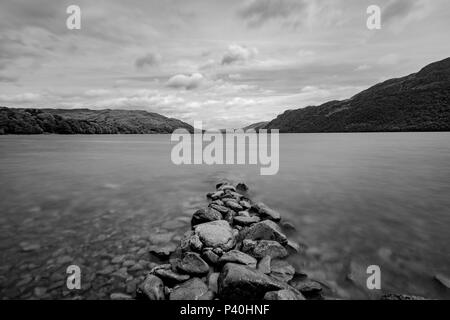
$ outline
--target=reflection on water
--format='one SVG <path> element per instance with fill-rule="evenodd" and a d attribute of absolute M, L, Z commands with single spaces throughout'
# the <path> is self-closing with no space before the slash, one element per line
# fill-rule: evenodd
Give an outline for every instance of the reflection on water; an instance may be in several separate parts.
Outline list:
<path fill-rule="evenodd" d="M 251 198 L 264 202 L 280 211 L 283 217 L 294 223 L 298 231 L 291 236 L 308 245 L 307 251 L 293 261 L 298 269 L 304 271 L 328 287 L 330 296 L 342 298 L 376 298 L 381 292 L 368 292 L 365 286 L 367 266 L 376 264 L 382 268 L 382 291 L 420 295 L 432 298 L 450 298 L 449 290 L 433 279 L 436 274 L 450 275 L 450 197 L 450 133 L 390 133 L 386 134 L 295 134 L 280 136 L 280 170 L 277 176 L 260 176 L 257 166 L 174 166 L 170 160 L 170 135 L 92 136 L 0 136 L 0 296 L 12 298 L 107 298 L 111 292 L 132 292 L 151 262 L 146 249 L 159 239 L 176 242 L 189 227 L 189 218 L 195 209 L 206 204 L 205 193 L 210 191 L 216 181 L 225 178 L 235 181 L 245 181 L 251 188 Z M 83 274 L 81 292 L 70 292 L 65 289 L 65 268 L 70 264 L 80 264 Z"/>

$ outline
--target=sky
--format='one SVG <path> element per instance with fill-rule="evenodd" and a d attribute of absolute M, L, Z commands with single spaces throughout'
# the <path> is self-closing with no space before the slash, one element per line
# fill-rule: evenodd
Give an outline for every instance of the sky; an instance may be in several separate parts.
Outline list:
<path fill-rule="evenodd" d="M 147 110 L 188 122 L 203 121 L 203 128 L 239 128 L 256 122 L 271 120 L 284 111 L 324 103 L 331 100 L 345 99 L 381 81 L 414 73 L 426 65 L 450 56 L 450 1 L 446 0 L 143 0 L 92 0 L 1 0 L 0 5 L 0 105 L 9 107 L 68 108 Z M 81 10 L 81 30 L 69 30 L 66 26 L 68 5 L 78 5 Z M 368 5 L 378 5 L 381 10 L 381 30 L 369 30 L 366 25 Z"/>

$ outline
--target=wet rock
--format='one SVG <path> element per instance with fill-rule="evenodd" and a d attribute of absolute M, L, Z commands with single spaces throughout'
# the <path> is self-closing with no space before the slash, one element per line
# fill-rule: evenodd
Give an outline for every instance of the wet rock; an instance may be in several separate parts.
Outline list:
<path fill-rule="evenodd" d="M 191 224 L 193 226 L 204 223 L 222 219 L 222 214 L 214 209 L 210 207 L 209 207 L 205 209 L 200 209 L 196 211 L 192 217 Z"/>
<path fill-rule="evenodd" d="M 149 241 L 153 244 L 158 244 L 170 242 L 175 233 L 171 232 L 166 232 L 164 233 L 154 233 L 149 236 Z"/>
<path fill-rule="evenodd" d="M 174 288 L 170 295 L 170 300 L 200 300 L 200 298 L 208 292 L 208 288 L 206 284 L 198 278 L 194 278 L 189 280 Z"/>
<path fill-rule="evenodd" d="M 271 271 L 270 276 L 278 280 L 283 282 L 287 282 L 291 280 L 294 276 L 295 272 L 295 268 L 286 261 L 284 260 L 272 260 L 271 263 Z"/>
<path fill-rule="evenodd" d="M 228 200 L 224 201 L 225 205 L 229 208 L 237 212 L 242 211 L 243 209 L 243 208 L 237 201 L 233 200 Z"/>
<path fill-rule="evenodd" d="M 150 252 L 162 258 L 166 258 L 172 254 L 177 249 L 177 245 L 175 243 L 169 242 L 169 243 L 158 245 L 153 245 L 149 247 L 149 252 Z"/>
<path fill-rule="evenodd" d="M 188 231 L 184 236 L 180 242 L 180 247 L 182 251 L 183 252 L 194 251 L 198 252 L 202 250 L 203 244 L 200 239 L 198 235 L 193 232 L 195 231 Z"/>
<path fill-rule="evenodd" d="M 259 203 L 258 203 L 253 206 L 257 211 L 259 215 L 262 219 L 268 219 L 273 221 L 278 222 L 281 220 L 281 215 L 276 211 L 272 209 L 263 203 L 261 202 Z"/>
<path fill-rule="evenodd" d="M 263 240 L 255 241 L 247 239 L 243 241 L 242 251 L 247 253 L 255 258 L 260 259 L 266 256 L 270 256 L 272 259 L 279 258 L 285 258 L 288 254 L 287 250 L 282 246 L 279 242 L 270 240 Z"/>
<path fill-rule="evenodd" d="M 239 203 L 243 208 L 247 210 L 251 209 L 252 205 L 250 204 L 251 203 L 245 200 L 241 200 Z"/>
<path fill-rule="evenodd" d="M 176 273 L 169 269 L 158 269 L 154 271 L 154 274 L 171 284 L 179 283 L 184 282 L 190 279 L 190 276 L 185 274 L 184 275 Z"/>
<path fill-rule="evenodd" d="M 245 193 L 246 192 L 249 190 L 248 186 L 244 183 L 239 183 L 236 185 L 236 189 L 237 191 Z"/>
<path fill-rule="evenodd" d="M 224 264 L 229 263 L 233 263 L 245 265 L 249 267 L 256 268 L 257 260 L 251 256 L 240 251 L 236 250 L 232 250 L 230 251 L 225 253 L 220 257 L 219 262 L 220 263 Z"/>
<path fill-rule="evenodd" d="M 217 203 L 212 203 L 208 206 L 211 208 L 219 212 L 223 215 L 228 213 L 230 209 L 228 207 L 216 204 Z"/>
<path fill-rule="evenodd" d="M 292 232 L 296 231 L 296 227 L 295 226 L 292 222 L 288 221 L 284 221 L 281 223 L 281 227 L 286 231 Z"/>
<path fill-rule="evenodd" d="M 183 258 L 178 265 L 178 269 L 183 272 L 189 274 L 196 275 L 200 275 L 208 273 L 209 269 L 209 265 L 201 258 L 199 254 L 191 252 L 188 252 Z"/>
<path fill-rule="evenodd" d="M 290 254 L 296 254 L 300 252 L 301 250 L 301 248 L 299 244 L 298 243 L 291 240 L 288 240 L 287 245 L 286 243 L 286 248 Z"/>
<path fill-rule="evenodd" d="M 300 280 L 295 279 L 288 283 L 291 285 L 303 294 L 306 298 L 311 299 L 320 296 L 322 291 L 322 286 L 318 282 L 308 279 L 306 279 Z"/>
<path fill-rule="evenodd" d="M 131 300 L 133 299 L 132 296 L 128 295 L 129 294 L 119 293 L 113 293 L 110 295 L 110 299 L 113 300 Z"/>
<path fill-rule="evenodd" d="M 233 186 L 229 184 L 224 184 L 220 186 L 218 190 L 223 191 L 229 190 L 235 192 L 236 192 L 236 188 Z"/>
<path fill-rule="evenodd" d="M 110 274 L 115 271 L 115 268 L 113 266 L 109 265 L 104 268 L 104 269 L 97 271 L 97 274 L 105 276 Z"/>
<path fill-rule="evenodd" d="M 155 275 L 149 274 L 145 279 L 143 283 L 138 287 L 137 292 L 137 297 L 152 300 L 164 300 L 165 298 L 164 285 L 161 279 Z"/>
<path fill-rule="evenodd" d="M 216 192 L 211 194 L 210 197 L 213 200 L 217 200 L 221 198 L 225 193 L 224 191 L 218 191 Z"/>
<path fill-rule="evenodd" d="M 216 190 L 218 190 L 224 185 L 229 184 L 229 182 L 227 181 L 222 181 L 216 184 Z"/>
<path fill-rule="evenodd" d="M 221 200 L 215 200 L 210 203 L 215 204 L 220 206 L 224 206 L 224 202 Z"/>
<path fill-rule="evenodd" d="M 235 243 L 233 232 L 228 222 L 221 220 L 211 222 L 202 224 L 195 226 L 194 232 L 198 236 L 200 240 L 206 247 L 217 248 L 227 251 L 234 247 Z"/>
<path fill-rule="evenodd" d="M 209 290 L 216 294 L 218 293 L 218 281 L 220 273 L 216 272 L 215 273 L 211 273 L 208 278 L 208 286 Z"/>
<path fill-rule="evenodd" d="M 206 293 L 201 296 L 200 296 L 198 300 L 205 301 L 209 301 L 214 299 L 215 295 L 211 290 L 208 290 Z"/>
<path fill-rule="evenodd" d="M 264 256 L 259 262 L 257 266 L 258 271 L 265 274 L 270 274 L 271 272 L 271 266 L 270 268 L 271 261 L 271 257 L 269 256 Z"/>
<path fill-rule="evenodd" d="M 450 289 L 450 278 L 447 277 L 441 274 L 438 274 L 434 276 L 435 280 L 439 282 L 440 284 L 448 289 Z"/>
<path fill-rule="evenodd" d="M 250 227 L 245 234 L 245 239 L 256 240 L 273 240 L 278 242 L 284 245 L 287 243 L 287 239 L 285 235 L 281 231 L 277 224 L 270 220 L 266 220 L 255 224 Z"/>
<path fill-rule="evenodd" d="M 291 289 L 285 289 L 283 290 L 267 292 L 264 297 L 264 300 L 305 300 L 301 293 Z"/>
<path fill-rule="evenodd" d="M 208 263 L 212 265 L 216 265 L 217 264 L 219 260 L 219 256 L 210 249 L 206 249 L 208 250 L 203 251 L 202 256 L 203 259 Z"/>
<path fill-rule="evenodd" d="M 112 264 L 121 264 L 125 261 L 126 257 L 125 255 L 121 255 L 119 256 L 115 256 L 111 261 Z"/>
<path fill-rule="evenodd" d="M 233 220 L 236 225 L 243 226 L 250 226 L 256 223 L 260 222 L 260 218 L 256 216 L 247 217 L 245 216 L 235 216 L 233 219 Z"/>
<path fill-rule="evenodd" d="M 418 296 L 407 295 L 401 294 L 385 294 L 379 299 L 384 300 L 426 300 L 425 298 Z"/>
<path fill-rule="evenodd" d="M 220 298 L 230 300 L 261 300 L 267 292 L 280 290 L 285 288 L 285 285 L 252 268 L 242 265 L 230 263 L 225 265 L 220 274 L 218 282 L 218 293 Z"/>
<path fill-rule="evenodd" d="M 20 246 L 22 251 L 27 252 L 36 251 L 41 249 L 41 247 L 39 243 L 23 242 L 22 242 L 18 245 Z"/>

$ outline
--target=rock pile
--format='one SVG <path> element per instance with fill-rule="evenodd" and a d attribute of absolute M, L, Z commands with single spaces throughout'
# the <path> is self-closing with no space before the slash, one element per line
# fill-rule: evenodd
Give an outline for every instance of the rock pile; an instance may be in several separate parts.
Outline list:
<path fill-rule="evenodd" d="M 184 234 L 175 252 L 171 254 L 166 264 L 155 266 L 138 287 L 136 297 L 141 299 L 160 300 L 166 299 L 175 300 L 210 300 L 214 299 L 237 300 L 241 299 L 294 300 L 303 300 L 307 298 L 318 298 L 322 290 L 319 284 L 310 280 L 303 274 L 297 274 L 295 268 L 285 260 L 290 254 L 298 253 L 299 245 L 287 238 L 278 224 L 282 218 L 278 212 L 261 203 L 255 203 L 247 197 L 248 187 L 240 182 L 236 187 L 226 182 L 216 185 L 216 191 L 206 195 L 209 201 L 208 207 L 197 210 L 193 215 L 191 221 L 192 229 Z"/>

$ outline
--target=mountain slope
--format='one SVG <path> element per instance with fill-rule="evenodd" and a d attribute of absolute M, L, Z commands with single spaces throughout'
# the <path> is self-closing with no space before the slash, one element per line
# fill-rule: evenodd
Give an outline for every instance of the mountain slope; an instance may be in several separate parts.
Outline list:
<path fill-rule="evenodd" d="M 267 125 L 270 122 L 264 121 L 266 122 L 260 122 L 252 124 L 243 128 L 244 131 L 251 130 L 251 129 L 257 131 Z"/>
<path fill-rule="evenodd" d="M 300 109 L 287 111 L 266 125 L 265 129 L 278 129 L 282 132 L 363 132 L 386 131 L 450 131 L 450 58 L 433 63 L 425 67 L 417 73 L 402 78 L 392 79 L 376 85 L 354 96 L 350 99 L 342 101 L 333 101 L 317 106 L 313 106 Z"/>
<path fill-rule="evenodd" d="M 192 132 L 193 130 L 192 126 L 179 120 L 165 117 L 160 114 L 137 110 L 108 110 L 72 109 L 20 109 L 0 107 L 0 134 L 38 134 L 47 133 L 70 134 L 139 134 L 166 133 L 171 133 L 178 128 L 185 128 Z"/>

